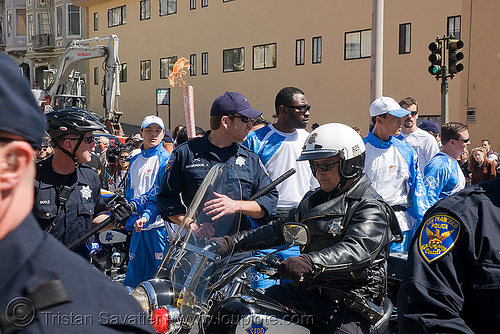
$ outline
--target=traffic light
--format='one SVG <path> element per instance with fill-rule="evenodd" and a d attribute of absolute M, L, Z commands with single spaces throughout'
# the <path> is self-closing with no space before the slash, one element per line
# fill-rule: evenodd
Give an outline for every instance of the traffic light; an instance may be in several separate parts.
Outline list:
<path fill-rule="evenodd" d="M 441 74 L 442 58 L 442 46 L 440 41 L 435 41 L 437 42 L 431 42 L 428 47 L 431 52 L 431 53 L 428 58 L 428 59 L 431 63 L 431 64 L 428 69 L 428 71 L 431 75 L 435 75 L 437 76 Z"/>
<path fill-rule="evenodd" d="M 463 48 L 464 44 L 462 40 L 452 39 L 450 39 L 448 43 L 449 61 L 449 72 L 450 74 L 454 74 L 463 71 L 464 67 L 462 63 L 458 62 L 460 61 L 464 58 L 464 54 L 462 52 L 458 51 L 459 49 Z"/>

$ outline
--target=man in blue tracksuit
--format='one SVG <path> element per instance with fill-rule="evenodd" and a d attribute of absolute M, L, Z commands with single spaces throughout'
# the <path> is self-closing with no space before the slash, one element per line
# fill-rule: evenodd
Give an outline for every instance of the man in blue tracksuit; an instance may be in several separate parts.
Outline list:
<path fill-rule="evenodd" d="M 136 206 L 136 212 L 127 221 L 124 229 L 133 230 L 129 253 L 129 262 L 124 285 L 134 287 L 141 282 L 153 277 L 162 261 L 167 246 L 168 235 L 165 223 L 160 216 L 156 204 L 156 197 L 158 193 L 159 185 L 164 173 L 166 164 L 170 156 L 161 143 L 164 136 L 164 124 L 161 118 L 154 116 L 147 116 L 142 123 L 140 133 L 144 141 L 141 152 L 133 157 L 130 163 L 127 179 L 126 198 Z"/>
<path fill-rule="evenodd" d="M 389 97 L 382 97 L 377 99 L 371 104 L 369 111 L 374 126 L 364 141 L 366 148 L 366 158 L 363 172 L 371 179 L 372 186 L 395 211 L 404 239 L 401 244 L 391 244 L 391 251 L 398 252 L 407 252 L 412 235 L 412 231 L 421 223 L 425 211 L 429 208 L 426 192 L 419 167 L 417 154 L 413 148 L 395 137 L 399 135 L 402 127 L 403 117 L 407 115 L 409 111 L 400 107 L 396 101 Z"/>
<path fill-rule="evenodd" d="M 433 157 L 425 167 L 424 176 L 424 183 L 427 191 L 428 199 L 430 206 L 442 199 L 463 189 L 466 183 L 464 175 L 457 161 L 461 154 L 467 151 L 467 147 L 470 143 L 469 139 L 468 126 L 458 122 L 451 122 L 443 125 L 441 129 L 443 145 L 440 152 Z"/>

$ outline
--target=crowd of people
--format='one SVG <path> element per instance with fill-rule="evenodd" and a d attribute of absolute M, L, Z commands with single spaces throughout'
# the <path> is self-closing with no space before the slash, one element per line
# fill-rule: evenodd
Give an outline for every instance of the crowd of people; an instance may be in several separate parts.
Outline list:
<path fill-rule="evenodd" d="M 138 133 L 126 139 L 125 145 L 112 142 L 97 118 L 87 111 L 71 108 L 46 114 L 46 134 L 43 128 L 44 120 L 28 93 L 27 83 L 15 77 L 12 64 L 1 56 L 0 61 L 7 70 L 0 73 L 0 159 L 0 184 L 2 191 L 0 210 L 0 249 L 5 254 L 14 254 L 27 234 L 31 244 L 19 257 L 23 264 L 12 288 L 12 266 L 2 271 L 1 308 L 17 295 L 30 298 L 37 289 L 59 276 L 64 291 L 69 290 L 69 296 L 43 304 L 45 309 L 68 312 L 67 303 L 83 311 L 94 306 L 93 314 L 104 307 L 115 308 L 117 313 L 140 312 L 132 299 L 86 267 L 82 259 L 64 248 L 111 215 L 116 225 L 131 234 L 129 260 L 124 286 L 133 288 L 141 282 L 154 277 L 172 237 L 181 225 L 191 230 L 196 237 L 209 239 L 220 244 L 220 255 L 252 251 L 255 256 L 268 255 L 284 243 L 280 228 L 288 221 L 302 222 L 309 227 L 311 241 L 305 246 L 278 253 L 280 280 L 271 280 L 254 272 L 251 286 L 266 289 L 266 294 L 287 307 L 305 309 L 315 317 L 322 332 L 368 333 L 377 319 L 376 315 L 387 296 L 387 260 L 389 252 L 409 253 L 408 263 L 398 302 L 400 327 L 406 332 L 474 331 L 489 332 L 498 322 L 498 226 L 491 227 L 484 217 L 496 222 L 498 212 L 499 180 L 481 183 L 496 178 L 500 155 L 492 150 L 489 139 L 468 153 L 470 139 L 467 125 L 457 122 L 439 125 L 427 120 L 418 124 L 419 108 L 415 98 L 405 97 L 399 103 L 391 97 L 379 97 L 367 108 L 373 125 L 364 139 L 358 127 L 336 123 L 314 124 L 311 133 L 307 131 L 311 109 L 306 93 L 295 87 L 285 87 L 276 94 L 274 121 L 268 123 L 241 93 L 227 92 L 215 99 L 210 110 L 210 130 L 196 129 L 189 139 L 187 129 L 180 125 L 170 131 L 158 116 L 145 116 Z M 211 219 L 202 223 L 186 220 L 186 210 L 207 173 L 217 163 L 231 164 L 240 183 L 227 185 L 228 194 L 215 193 L 205 202 L 204 210 Z M 110 306 L 105 302 L 98 307 L 83 303 L 98 283 L 109 288 L 109 300 L 123 300 L 123 304 Z M 251 197 L 292 167 L 297 173 L 258 199 Z M 216 221 L 232 214 L 240 215 L 241 222 L 237 230 L 226 231 Z M 39 121 L 22 128 L 10 121 L 16 109 Z M 108 209 L 101 192 L 103 188 L 122 196 L 113 207 Z M 148 332 L 151 328 L 138 324 L 121 323 L 122 328 Z M 24 98 L 26 106 L 15 108 L 10 95 Z M 0 330 L 14 326 L 11 318 L 0 318 Z M 87 247 L 83 244 L 74 251 L 85 257 Z M 478 292 L 488 302 L 485 306 L 474 294 Z M 72 283 L 77 279 L 81 291 Z"/>

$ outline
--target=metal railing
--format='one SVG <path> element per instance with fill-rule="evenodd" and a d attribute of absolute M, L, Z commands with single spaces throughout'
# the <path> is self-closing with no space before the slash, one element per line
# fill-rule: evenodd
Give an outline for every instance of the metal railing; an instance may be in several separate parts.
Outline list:
<path fill-rule="evenodd" d="M 32 37 L 33 47 L 33 49 L 37 51 L 40 50 L 55 48 L 55 39 L 54 34 L 40 34 Z"/>

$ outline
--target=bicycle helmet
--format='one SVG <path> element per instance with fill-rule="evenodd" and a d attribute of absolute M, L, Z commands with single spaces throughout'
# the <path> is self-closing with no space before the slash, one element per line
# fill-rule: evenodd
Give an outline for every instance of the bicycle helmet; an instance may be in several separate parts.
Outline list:
<path fill-rule="evenodd" d="M 58 148 L 72 159 L 77 167 L 78 164 L 77 159 L 73 153 L 77 151 L 83 140 L 85 133 L 100 130 L 104 130 L 105 126 L 101 123 L 98 120 L 94 115 L 85 110 L 77 108 L 63 108 L 65 109 L 45 114 L 48 127 L 48 132 L 53 146 Z M 59 141 L 69 134 L 79 135 L 79 138 L 72 154 L 59 145 Z"/>

